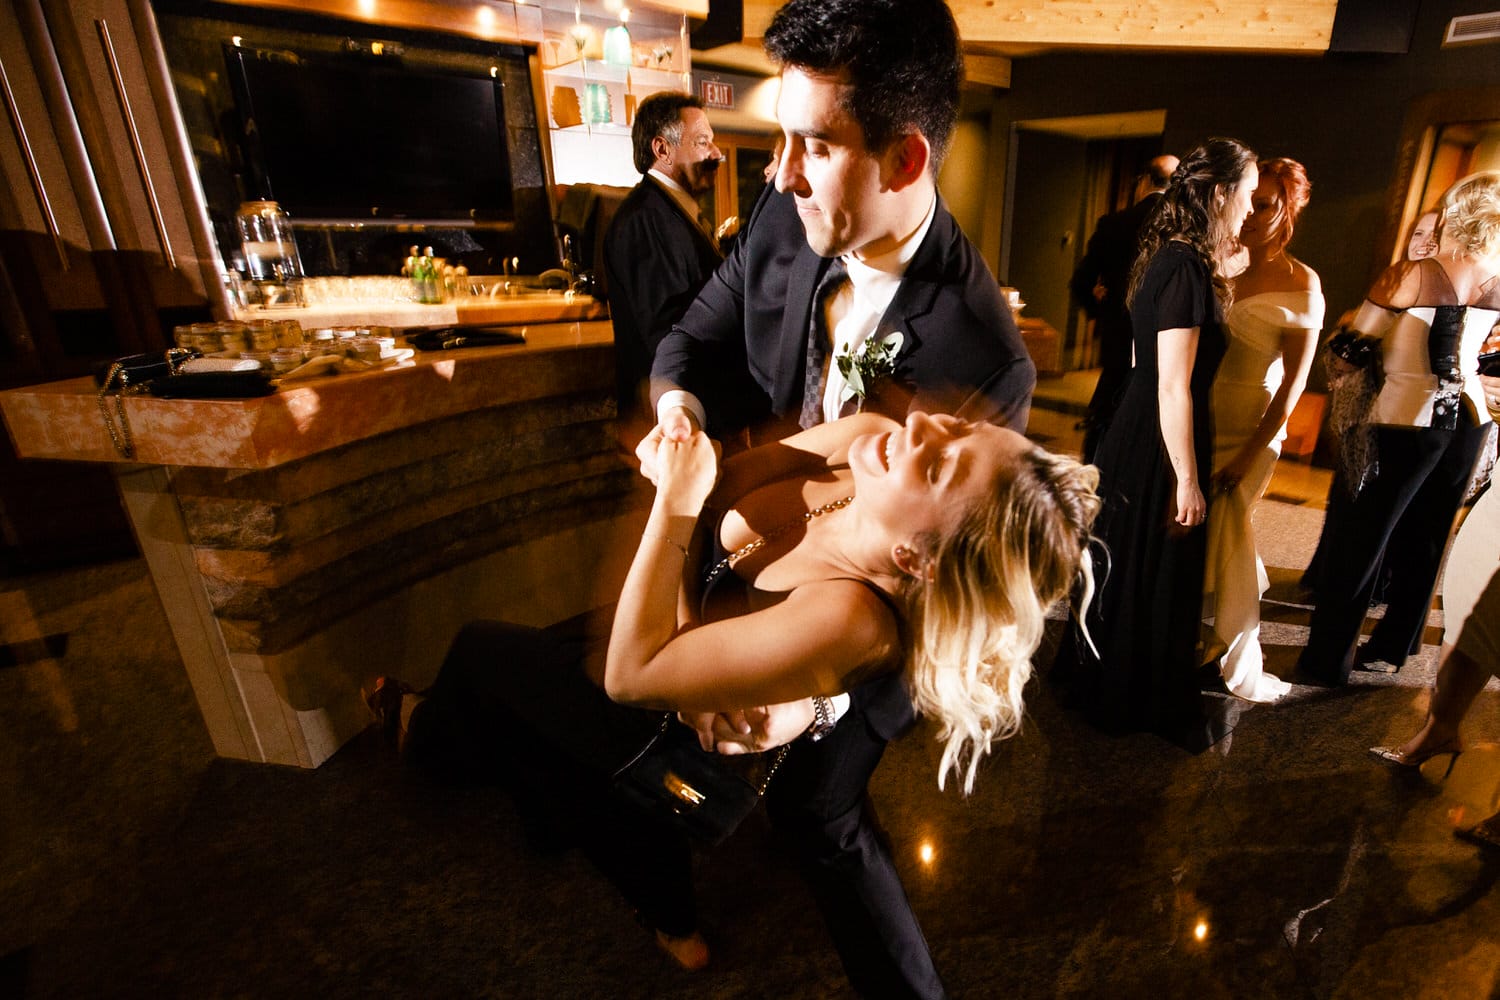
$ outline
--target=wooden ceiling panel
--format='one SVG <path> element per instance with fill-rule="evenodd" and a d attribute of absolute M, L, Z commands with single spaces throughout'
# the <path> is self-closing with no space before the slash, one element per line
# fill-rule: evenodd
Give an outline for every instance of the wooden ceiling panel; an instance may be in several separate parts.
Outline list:
<path fill-rule="evenodd" d="M 1338 0 L 949 0 L 965 43 L 1010 55 L 1021 55 L 1041 47 L 1100 47 L 1172 50 L 1256 51 L 1278 53 L 1319 53 L 1328 49 Z M 747 42 L 761 38 L 782 0 L 744 0 L 744 32 Z"/>

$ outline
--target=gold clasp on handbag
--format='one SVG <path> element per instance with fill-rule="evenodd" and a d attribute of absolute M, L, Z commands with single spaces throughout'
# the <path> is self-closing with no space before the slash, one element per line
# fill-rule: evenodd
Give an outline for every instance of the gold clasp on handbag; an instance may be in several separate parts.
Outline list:
<path fill-rule="evenodd" d="M 668 770 L 663 777 L 663 785 L 669 793 L 690 808 L 696 807 L 706 800 L 706 796 L 672 772 Z"/>

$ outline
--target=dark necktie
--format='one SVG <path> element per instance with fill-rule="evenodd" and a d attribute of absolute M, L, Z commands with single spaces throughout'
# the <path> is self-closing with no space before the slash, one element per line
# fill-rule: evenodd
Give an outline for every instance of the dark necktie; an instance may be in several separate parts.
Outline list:
<path fill-rule="evenodd" d="M 827 322 L 827 303 L 847 279 L 847 270 L 842 258 L 835 258 L 819 281 L 813 296 L 808 338 L 803 406 L 798 424 L 805 429 L 823 423 L 823 401 L 827 357 L 832 347 L 831 334 Z"/>

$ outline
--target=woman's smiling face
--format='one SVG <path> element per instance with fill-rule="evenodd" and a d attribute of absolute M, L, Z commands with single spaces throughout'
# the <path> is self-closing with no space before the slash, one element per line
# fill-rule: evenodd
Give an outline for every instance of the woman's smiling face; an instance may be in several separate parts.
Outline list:
<path fill-rule="evenodd" d="M 1023 435 L 988 423 L 973 423 L 948 415 L 913 412 L 902 426 L 883 434 L 871 434 L 857 439 L 851 447 L 849 459 L 859 505 L 864 515 L 888 529 L 897 544 L 923 535 L 947 531 L 973 502 L 993 489 L 998 477 L 1033 446 Z"/>

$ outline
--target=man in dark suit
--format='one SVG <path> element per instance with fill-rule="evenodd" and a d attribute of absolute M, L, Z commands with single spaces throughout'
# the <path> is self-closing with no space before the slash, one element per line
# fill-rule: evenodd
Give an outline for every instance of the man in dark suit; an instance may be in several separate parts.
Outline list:
<path fill-rule="evenodd" d="M 1137 183 L 1134 204 L 1100 218 L 1068 285 L 1075 300 L 1095 323 L 1095 333 L 1101 344 L 1101 372 L 1085 418 L 1083 460 L 1091 461 L 1104 429 L 1110 422 L 1132 367 L 1132 327 L 1126 303 L 1131 273 L 1139 243 L 1139 232 L 1179 163 L 1177 156 L 1165 155 L 1153 159 Z"/>
<path fill-rule="evenodd" d="M 632 128 L 633 158 L 643 177 L 622 202 L 604 237 L 604 256 L 616 353 L 617 397 L 622 422 L 651 421 L 645 388 L 657 345 L 690 304 L 723 258 L 712 233 L 702 226 L 697 198 L 711 189 L 722 158 L 700 99 L 684 93 L 662 92 L 647 97 L 638 108 Z"/>
<path fill-rule="evenodd" d="M 870 347 L 894 354 L 893 370 L 864 383 L 863 406 L 900 418 L 919 407 L 1025 428 L 1036 372 L 991 273 L 937 196 L 935 177 L 954 125 L 962 73 L 956 26 L 943 0 L 792 0 L 779 10 L 764 37 L 767 53 L 781 66 L 777 114 L 785 143 L 772 190 L 764 193 L 734 250 L 658 349 L 651 379 L 659 424 L 637 449 L 644 475 L 653 476 L 657 443 L 664 437 L 685 439 L 704 426 L 720 439 L 749 427 L 765 439 L 833 417 L 860 400 L 835 362 L 841 354 L 857 359 Z M 943 987 L 876 821 L 865 786 L 888 742 L 914 724 L 914 712 L 900 674 L 865 683 L 838 699 L 834 726 L 821 712 L 816 740 L 797 740 L 766 795 L 771 819 L 799 860 L 855 990 L 864 996 L 942 997 Z"/>

